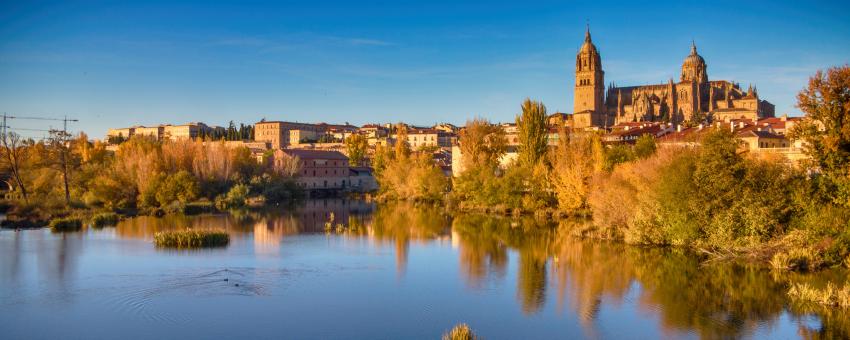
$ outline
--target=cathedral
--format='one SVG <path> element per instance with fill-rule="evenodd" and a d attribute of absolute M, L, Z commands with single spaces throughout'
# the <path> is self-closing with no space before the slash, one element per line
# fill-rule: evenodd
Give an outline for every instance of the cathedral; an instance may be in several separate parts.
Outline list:
<path fill-rule="evenodd" d="M 696 45 L 692 43 L 690 53 L 685 59 L 681 68 L 681 75 L 678 83 L 671 78 L 667 83 L 647 85 L 620 87 L 611 84 L 606 88 L 604 84 L 604 73 L 599 52 L 593 42 L 588 28 L 585 35 L 585 39 L 576 57 L 576 66 L 574 95 L 574 108 L 570 123 L 574 128 L 595 127 L 605 127 L 628 122 L 651 121 L 675 123 L 714 121 L 726 121 L 734 119 L 742 119 L 755 120 L 774 116 L 774 105 L 759 98 L 756 88 L 749 86 L 745 91 L 736 83 L 724 80 L 709 80 L 706 61 L 697 53 Z"/>

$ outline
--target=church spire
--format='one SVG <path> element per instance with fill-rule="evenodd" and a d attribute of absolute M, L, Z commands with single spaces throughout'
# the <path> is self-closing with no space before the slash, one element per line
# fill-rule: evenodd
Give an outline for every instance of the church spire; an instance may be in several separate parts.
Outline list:
<path fill-rule="evenodd" d="M 695 42 L 692 38 L 691 55 L 696 55 L 697 53 L 697 49 L 695 43 Z"/>
<path fill-rule="evenodd" d="M 589 24 L 586 24 L 586 31 L 585 38 L 585 42 L 592 42 L 591 40 L 591 36 L 589 28 Z"/>

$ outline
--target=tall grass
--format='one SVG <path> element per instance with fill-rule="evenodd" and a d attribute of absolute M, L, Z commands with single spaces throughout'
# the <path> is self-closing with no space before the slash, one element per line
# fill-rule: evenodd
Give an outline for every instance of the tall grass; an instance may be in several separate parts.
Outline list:
<path fill-rule="evenodd" d="M 64 218 L 55 218 L 50 221 L 49 226 L 53 231 L 76 231 L 82 229 L 82 223 L 81 219 L 73 217 L 68 217 Z"/>
<path fill-rule="evenodd" d="M 100 213 L 96 214 L 91 218 L 90 222 L 92 226 L 97 227 L 111 226 L 115 226 L 119 220 L 119 216 L 115 213 L 111 212 Z"/>
<path fill-rule="evenodd" d="M 448 332 L 444 333 L 441 340 L 472 340 L 481 339 L 476 335 L 475 335 L 469 326 L 464 323 L 460 323 L 462 324 L 458 324 Z"/>
<path fill-rule="evenodd" d="M 180 231 L 168 231 L 156 233 L 154 237 L 154 244 L 160 247 L 187 248 L 204 247 L 213 247 L 226 246 L 229 242 L 229 235 L 223 230 L 182 230 Z"/>
<path fill-rule="evenodd" d="M 804 302 L 815 303 L 828 306 L 835 306 L 845 308 L 850 307 L 850 285 L 846 285 L 840 288 L 830 282 L 825 288 L 821 289 L 813 287 L 805 283 L 792 283 L 787 294 L 794 300 L 800 302 Z"/>

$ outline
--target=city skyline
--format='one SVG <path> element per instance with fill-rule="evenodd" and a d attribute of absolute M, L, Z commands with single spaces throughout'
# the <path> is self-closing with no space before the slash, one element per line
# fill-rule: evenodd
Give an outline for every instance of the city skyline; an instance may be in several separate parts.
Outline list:
<path fill-rule="evenodd" d="M 33 8 L 26 4 L 2 4 L 0 33 L 0 111 L 8 114 L 78 118 L 80 123 L 71 127 L 100 139 L 109 127 L 199 121 L 222 126 L 229 121 L 253 123 L 263 118 L 308 122 L 351 123 L 356 124 L 403 121 L 423 125 L 444 122 L 463 124 L 465 120 L 479 115 L 494 121 L 511 121 L 525 96 L 542 101 L 551 112 L 572 112 L 574 61 L 588 22 L 605 63 L 606 81 L 623 86 L 665 82 L 675 77 L 693 39 L 709 65 L 709 77 L 758 86 L 760 96 L 776 104 L 776 114 L 800 115 L 793 106 L 796 94 L 814 71 L 847 63 L 850 52 L 850 25 L 839 17 L 847 3 L 777 3 L 768 8 L 756 4 L 734 3 L 705 6 L 695 21 L 693 7 L 660 4 L 670 10 L 657 14 L 649 8 L 618 8 L 609 4 L 588 5 L 540 3 L 533 6 L 472 4 L 394 5 L 385 6 L 326 3 L 316 6 L 263 4 L 248 8 L 230 4 L 207 6 L 198 3 L 85 5 L 64 3 Z M 16 122 L 19 127 L 45 127 L 40 124 Z M 632 22 L 639 22 L 641 32 L 638 36 Z"/>

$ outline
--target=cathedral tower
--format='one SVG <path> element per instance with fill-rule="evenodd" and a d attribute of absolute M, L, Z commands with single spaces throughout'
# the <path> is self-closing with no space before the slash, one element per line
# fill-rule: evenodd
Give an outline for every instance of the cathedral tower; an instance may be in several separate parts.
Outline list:
<path fill-rule="evenodd" d="M 592 42 L 588 26 L 585 37 L 585 40 L 576 57 L 576 67 L 574 97 L 574 114 L 590 113 L 590 125 L 601 126 L 606 124 L 606 114 L 604 104 L 604 74 L 601 63 L 601 58 L 596 48 Z"/>

